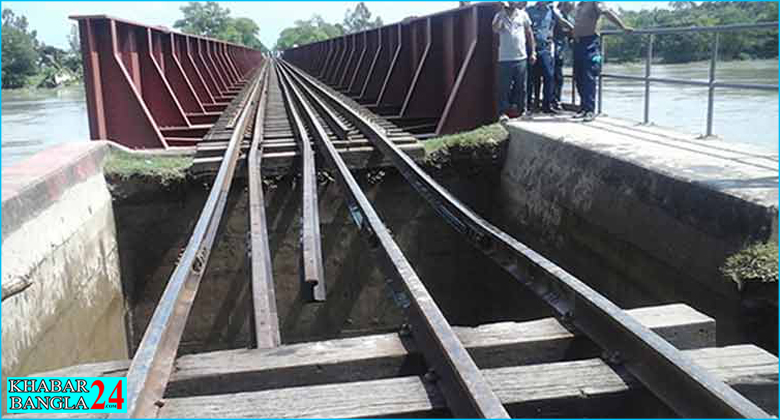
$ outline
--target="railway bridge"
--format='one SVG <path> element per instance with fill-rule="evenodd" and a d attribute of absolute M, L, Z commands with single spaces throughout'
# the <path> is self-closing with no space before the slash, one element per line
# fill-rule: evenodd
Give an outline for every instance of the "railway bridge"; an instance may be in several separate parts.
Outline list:
<path fill-rule="evenodd" d="M 73 152 L 75 169 L 50 168 L 32 177 L 25 170 L 3 172 L 3 255 L 23 249 L 34 219 L 48 217 L 45 209 L 74 199 L 70 192 L 95 179 L 95 188 L 106 191 L 101 168 L 110 147 L 131 155 L 152 156 L 146 149 L 193 157 L 190 174 L 208 180 L 208 188 L 155 300 L 128 344 L 132 354 L 93 364 L 72 363 L 38 374 L 49 376 L 127 376 L 126 417 L 349 417 L 454 416 L 458 417 L 601 416 L 766 417 L 777 414 L 777 357 L 756 345 L 720 339 L 722 302 L 730 302 L 729 285 L 709 278 L 724 257 L 748 240 L 777 241 L 777 157 L 607 118 L 587 126 L 559 116 L 509 123 L 495 198 L 478 211 L 427 169 L 424 141 L 493 122 L 494 41 L 490 26 L 495 5 L 479 4 L 292 49 L 275 58 L 236 45 L 103 16 L 77 16 L 84 60 L 91 137 L 120 144 L 93 143 L 86 152 Z M 329 330 L 328 303 L 352 307 L 344 277 L 335 279 L 329 243 L 340 239 L 329 228 L 336 216 L 344 218 L 361 239 L 353 258 L 371 267 L 367 274 L 388 294 L 355 297 L 367 307 L 350 313 L 365 316 L 388 300 L 400 315 L 381 327 L 341 335 L 343 324 Z M 436 238 L 457 243 L 491 269 L 465 280 L 443 266 L 418 274 L 420 262 L 404 238 L 403 226 L 385 217 L 413 195 L 448 232 Z M 241 349 L 234 343 L 219 349 L 181 351 L 183 338 L 196 327 L 200 309 L 219 307 L 242 320 L 250 338 Z M 3 267 L 3 350 L 16 333 L 43 340 L 20 321 L 6 329 L 6 317 L 19 320 L 38 313 L 47 284 L 8 280 Z M 545 308 L 523 320 L 502 312 L 470 326 L 449 322 L 459 305 L 477 308 L 501 304 L 489 301 L 468 302 L 481 289 L 524 290 L 524 298 L 506 306 Z M 232 288 L 213 307 L 214 289 L 229 279 L 211 268 L 215 248 L 234 237 L 245 237 L 245 257 L 233 255 L 226 261 L 248 264 L 238 289 L 249 291 L 245 306 Z M 381 178 L 392 172 L 409 192 L 381 209 L 366 177 Z M 269 217 L 272 176 L 293 178 L 294 205 Z M 284 216 L 296 217 L 294 262 L 280 260 L 275 232 Z M 313 335 L 292 340 L 286 335 L 305 306 L 313 309 Z M 619 291 L 660 289 L 653 305 L 637 308 L 642 292 Z M 645 284 L 629 285 L 632 263 L 643 276 Z M 295 266 L 296 282 L 280 275 L 279 265 Z M 152 287 L 114 276 L 112 281 L 125 287 Z M 245 206 L 235 210 L 236 184 L 244 191 Z M 567 246 L 574 259 L 545 256 Z M 30 165 L 51 166 L 52 156 L 35 157 Z M 335 199 L 344 204 L 341 212 L 328 210 Z M 32 350 L 15 345 L 18 360 Z"/>

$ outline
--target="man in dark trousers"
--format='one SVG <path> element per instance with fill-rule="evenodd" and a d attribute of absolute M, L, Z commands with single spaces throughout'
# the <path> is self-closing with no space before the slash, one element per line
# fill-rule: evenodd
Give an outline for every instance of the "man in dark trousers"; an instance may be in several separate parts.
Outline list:
<path fill-rule="evenodd" d="M 556 25 L 553 36 L 555 49 L 554 56 L 554 93 L 551 106 L 555 110 L 561 111 L 562 95 L 562 91 L 564 83 L 564 77 L 563 70 L 566 59 L 566 55 L 571 51 L 571 41 L 573 37 L 571 29 L 567 29 L 562 25 Z M 574 17 L 574 2 L 570 1 L 559 1 L 557 7 L 562 18 L 571 24 L 573 29 Z"/>
<path fill-rule="evenodd" d="M 536 52 L 537 58 L 536 63 L 532 65 L 530 75 L 534 89 L 529 87 L 529 109 L 532 103 L 531 94 L 536 92 L 536 100 L 539 100 L 538 85 L 543 85 L 542 112 L 549 114 L 557 113 L 551 107 L 554 91 L 553 34 L 556 26 L 560 25 L 571 30 L 573 26 L 561 16 L 559 12 L 552 6 L 552 2 L 546 1 L 537 1 L 533 6 L 526 9 L 531 21 L 536 45 Z"/>
<path fill-rule="evenodd" d="M 526 71 L 528 62 L 532 63 L 536 60 L 533 34 L 531 30 L 531 23 L 524 9 L 528 2 L 501 2 L 502 6 L 493 19 L 492 26 L 494 33 L 499 34 L 499 43 L 498 62 L 499 76 L 497 86 L 499 121 L 503 122 L 509 119 L 520 116 L 525 108 Z M 532 51 L 529 58 L 528 50 Z"/>
<path fill-rule="evenodd" d="M 581 100 L 581 110 L 573 118 L 583 118 L 586 123 L 595 120 L 595 101 L 597 80 L 600 74 L 602 65 L 601 46 L 600 36 L 597 32 L 597 25 L 602 14 L 623 30 L 631 33 L 633 29 L 625 25 L 615 13 L 609 9 L 603 2 L 589 1 L 580 1 L 576 7 L 575 22 L 573 32 L 575 41 L 574 50 L 574 65 L 575 81 Z"/>

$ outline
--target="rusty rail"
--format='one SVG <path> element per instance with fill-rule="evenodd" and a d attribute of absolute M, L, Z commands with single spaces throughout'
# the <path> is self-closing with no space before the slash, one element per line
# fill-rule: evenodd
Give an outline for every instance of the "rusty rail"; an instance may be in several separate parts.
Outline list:
<path fill-rule="evenodd" d="M 104 15 L 70 16 L 78 22 L 83 62 L 90 136 L 94 140 L 112 140 L 131 148 L 164 148 L 195 145 L 205 135 L 246 82 L 249 72 L 258 65 L 262 57 L 260 52 L 236 44 L 175 32 L 163 27 L 152 27 Z"/>
<path fill-rule="evenodd" d="M 248 104 L 238 110 L 240 114 L 212 188 L 181 259 L 171 276 L 132 361 L 127 376 L 128 387 L 126 399 L 128 406 L 127 413 L 113 415 L 112 418 L 137 417 L 155 417 L 158 403 L 162 398 L 171 373 L 183 331 L 209 257 L 226 203 L 247 125 L 252 117 L 251 112 L 258 101 L 259 83 L 268 66 L 267 62 L 248 88 Z"/>
<path fill-rule="evenodd" d="M 450 194 L 385 137 L 384 131 L 345 104 L 342 99 L 320 86 L 300 70 L 286 64 L 288 71 L 296 73 L 308 86 L 368 136 L 372 143 L 447 222 L 522 284 L 533 291 L 557 312 L 564 322 L 577 328 L 603 348 L 612 362 L 622 364 L 650 390 L 680 415 L 688 417 L 721 418 L 729 417 L 764 418 L 769 415 L 713 375 L 701 368 L 692 360 L 596 291 L 539 254 L 500 230 L 476 214 Z"/>
<path fill-rule="evenodd" d="M 255 343 L 257 348 L 269 348 L 278 346 L 281 342 L 276 303 L 271 254 L 269 247 L 264 195 L 262 180 L 262 158 L 264 145 L 263 141 L 265 112 L 267 103 L 269 73 L 265 71 L 262 90 L 255 119 L 253 135 L 248 158 L 249 215 L 251 268 L 252 300 Z"/>
<path fill-rule="evenodd" d="M 379 257 L 383 270 L 389 278 L 400 283 L 410 298 L 409 316 L 412 336 L 420 348 L 428 365 L 432 370 L 429 379 L 434 379 L 446 398 L 448 406 L 457 417 L 467 417 L 508 418 L 508 414 L 457 337 L 410 264 L 375 211 L 331 142 L 327 133 L 315 114 L 313 108 L 300 92 L 304 89 L 311 98 L 313 93 L 295 79 L 289 71 L 280 68 L 280 73 L 286 86 L 282 86 L 292 108 L 297 104 L 309 125 L 322 153 L 329 165 L 336 173 L 336 178 L 347 196 L 352 217 L 358 228 L 367 238 L 373 251 Z"/>
<path fill-rule="evenodd" d="M 324 301 L 326 297 L 324 269 L 322 260 L 321 241 L 319 217 L 317 187 L 316 170 L 312 145 L 303 120 L 298 111 L 292 104 L 289 93 L 286 86 L 280 82 L 280 87 L 285 98 L 289 117 L 292 121 L 292 126 L 299 143 L 303 163 L 301 168 L 303 181 L 302 198 L 301 268 L 304 284 L 308 284 L 306 292 L 308 300 L 319 302 Z"/>

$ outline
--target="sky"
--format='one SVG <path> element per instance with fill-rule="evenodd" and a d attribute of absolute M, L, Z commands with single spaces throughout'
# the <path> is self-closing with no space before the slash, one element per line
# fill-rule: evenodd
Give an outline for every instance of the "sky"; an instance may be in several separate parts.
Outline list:
<path fill-rule="evenodd" d="M 68 47 L 67 39 L 72 21 L 67 18 L 72 15 L 104 14 L 153 26 L 160 25 L 173 28 L 173 23 L 182 17 L 180 8 L 188 2 L 168 1 L 147 1 L 143 2 L 107 1 L 54 1 L 50 2 L 40 1 L 3 1 L 2 6 L 27 17 L 31 29 L 36 30 L 40 41 L 63 49 Z M 358 2 L 334 1 L 220 1 L 220 5 L 230 9 L 232 17 L 250 17 L 260 26 L 259 38 L 269 49 L 275 44 L 279 34 L 286 27 L 293 26 L 294 21 L 308 18 L 315 14 L 319 14 L 328 22 L 334 23 L 341 22 L 347 9 L 353 9 Z M 367 6 L 374 16 L 379 15 L 385 23 L 397 22 L 409 16 L 420 16 L 457 7 L 457 1 L 368 1 Z M 632 10 L 667 6 L 667 1 L 652 2 L 634 1 L 613 1 L 607 3 L 614 7 Z"/>

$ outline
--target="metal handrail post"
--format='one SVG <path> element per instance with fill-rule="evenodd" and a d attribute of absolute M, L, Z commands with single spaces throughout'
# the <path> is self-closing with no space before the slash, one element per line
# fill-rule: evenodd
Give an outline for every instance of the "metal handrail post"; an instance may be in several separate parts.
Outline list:
<path fill-rule="evenodd" d="M 718 57 L 719 43 L 719 34 L 717 31 L 714 35 L 711 60 L 709 74 L 708 103 L 706 137 L 712 136 L 713 132 L 714 106 L 714 101 L 716 82 L 716 65 Z"/>
<path fill-rule="evenodd" d="M 647 46 L 646 56 L 645 71 L 645 84 L 644 107 L 644 124 L 647 125 L 650 123 L 649 115 L 650 109 L 650 81 L 652 64 L 653 54 L 654 35 L 650 34 L 648 37 Z"/>

